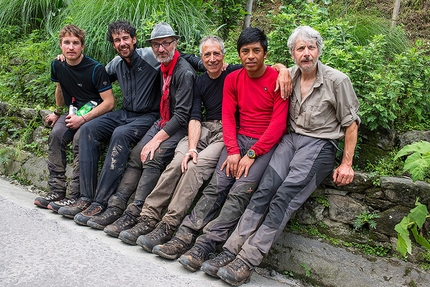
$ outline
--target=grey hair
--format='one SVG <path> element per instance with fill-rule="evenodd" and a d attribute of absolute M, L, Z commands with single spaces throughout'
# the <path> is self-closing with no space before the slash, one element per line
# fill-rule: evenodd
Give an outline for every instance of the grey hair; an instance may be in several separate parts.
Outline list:
<path fill-rule="evenodd" d="M 200 43 L 199 48 L 200 55 L 202 55 L 202 53 L 203 45 L 208 41 L 210 41 L 215 42 L 219 44 L 223 55 L 225 54 L 225 48 L 223 40 L 219 37 L 217 36 L 213 36 L 207 36 L 202 39 Z"/>
<path fill-rule="evenodd" d="M 290 51 L 291 55 L 293 55 L 297 39 L 301 38 L 306 41 L 315 41 L 319 52 L 319 55 L 321 55 L 323 50 L 323 40 L 319 32 L 312 28 L 308 26 L 299 26 L 293 31 L 288 40 L 287 45 Z"/>

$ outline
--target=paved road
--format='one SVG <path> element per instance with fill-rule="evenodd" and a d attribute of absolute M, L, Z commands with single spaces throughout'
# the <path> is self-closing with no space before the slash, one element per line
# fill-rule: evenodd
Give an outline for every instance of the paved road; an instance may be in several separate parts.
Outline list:
<path fill-rule="evenodd" d="M 72 220 L 63 217 L 49 210 L 38 208 L 32 204 L 36 195 L 25 188 L 12 184 L 7 180 L 0 178 L 0 286 L 74 286 L 148 286 L 152 287 L 185 286 L 229 286 L 221 281 L 211 277 L 199 271 L 194 273 L 188 271 L 177 262 L 165 260 L 155 255 L 146 252 L 138 246 L 130 246 L 113 237 L 108 236 L 104 232 L 75 224 Z M 244 287 L 267 286 L 297 287 L 302 286 L 299 282 L 288 280 L 279 274 L 273 277 L 259 275 L 265 273 L 263 268 L 254 273 L 250 282 Z"/>

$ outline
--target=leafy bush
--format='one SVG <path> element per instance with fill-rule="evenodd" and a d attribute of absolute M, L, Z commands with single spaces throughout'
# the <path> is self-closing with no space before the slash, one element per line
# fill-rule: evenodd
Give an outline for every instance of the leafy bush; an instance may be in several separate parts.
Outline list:
<path fill-rule="evenodd" d="M 421 141 L 413 143 L 402 148 L 397 154 L 394 159 L 395 160 L 404 156 L 407 156 L 403 170 L 409 172 L 412 176 L 412 181 L 421 180 L 429 177 L 430 159 L 430 143 L 425 141 Z"/>
<path fill-rule="evenodd" d="M 395 230 L 397 231 L 398 235 L 397 250 L 403 255 L 401 256 L 406 256 L 406 253 L 412 254 L 412 242 L 410 238 L 410 232 L 411 232 L 416 242 L 422 246 L 427 250 L 430 250 L 430 242 L 424 237 L 419 232 L 428 217 L 429 219 L 430 217 L 426 206 L 420 203 L 417 198 L 416 203 L 416 207 L 411 210 L 409 214 L 402 219 L 402 221 L 395 226 Z"/>
<path fill-rule="evenodd" d="M 55 87 L 50 80 L 50 63 L 53 58 L 52 54 L 53 50 L 48 40 L 47 42 L 39 31 L 35 31 L 27 36 L 20 38 L 15 41 L 11 40 L 0 45 L 0 52 L 2 56 L 0 58 L 0 100 L 8 102 L 14 105 L 37 108 L 46 107 L 50 106 L 54 104 L 54 93 Z M 7 33 L 8 30 L 13 30 L 13 26 L 8 29 L 1 29 L 1 34 Z"/>
<path fill-rule="evenodd" d="M 294 28 L 300 25 L 308 25 L 319 31 L 324 40 L 324 49 L 320 60 L 326 64 L 342 71 L 350 77 L 361 105 L 359 112 L 363 123 L 372 131 L 380 127 L 402 130 L 406 130 L 412 126 L 416 129 L 426 129 L 430 121 L 430 110 L 428 100 L 430 96 L 430 91 L 427 84 L 430 80 L 430 62 L 429 51 L 423 43 L 418 41 L 413 48 L 408 45 L 396 45 L 400 39 L 404 39 L 404 34 L 398 29 L 391 32 L 388 27 L 389 23 L 385 23 L 387 32 L 383 34 L 371 34 L 381 30 L 367 29 L 362 25 L 385 25 L 379 21 L 357 21 L 351 22 L 347 19 L 331 18 L 326 7 L 294 1 L 294 4 L 285 5 L 277 14 L 269 14 L 273 30 L 269 33 L 270 55 L 269 60 L 273 62 L 282 62 L 289 66 L 293 65 L 286 43 L 288 37 Z M 367 37 L 363 36 L 364 31 L 368 31 Z"/>

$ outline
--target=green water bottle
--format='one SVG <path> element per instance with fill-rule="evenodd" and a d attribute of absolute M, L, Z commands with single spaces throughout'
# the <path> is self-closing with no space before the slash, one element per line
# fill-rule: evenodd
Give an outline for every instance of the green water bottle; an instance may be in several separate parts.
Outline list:
<path fill-rule="evenodd" d="M 76 113 L 77 116 L 81 116 L 86 114 L 90 112 L 93 108 L 97 106 L 97 102 L 93 101 L 89 101 L 89 102 L 82 106 Z"/>

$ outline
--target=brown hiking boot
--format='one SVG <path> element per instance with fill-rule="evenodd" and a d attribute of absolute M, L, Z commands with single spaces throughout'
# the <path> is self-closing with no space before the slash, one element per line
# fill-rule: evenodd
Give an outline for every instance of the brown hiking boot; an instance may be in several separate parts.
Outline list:
<path fill-rule="evenodd" d="M 121 209 L 113 207 L 108 207 L 104 212 L 100 214 L 95 216 L 88 220 L 87 225 L 93 228 L 102 230 L 107 226 L 113 223 L 118 219 L 121 217 L 122 213 L 123 213 Z"/>
<path fill-rule="evenodd" d="M 80 225 L 86 226 L 88 221 L 89 220 L 93 217 L 97 215 L 102 213 L 105 209 L 105 207 L 97 203 L 93 202 L 88 208 L 81 212 L 75 215 L 74 219 L 75 223 L 79 224 Z"/>
<path fill-rule="evenodd" d="M 246 262 L 238 257 L 231 262 L 231 263 L 225 266 L 220 268 L 217 273 L 217 276 L 229 284 L 234 286 L 238 286 L 244 283 L 249 283 L 254 268 L 249 266 Z"/>
<path fill-rule="evenodd" d="M 176 237 L 173 237 L 171 240 L 166 243 L 161 245 L 157 245 L 153 247 L 152 252 L 153 253 L 167 259 L 173 260 L 178 258 L 179 257 L 192 247 L 192 245 L 191 244 L 187 244 L 183 241 Z"/>
<path fill-rule="evenodd" d="M 118 237 L 120 239 L 124 242 L 131 245 L 136 245 L 137 240 L 140 235 L 144 235 L 152 231 L 157 223 L 157 221 L 146 216 L 142 216 L 138 218 L 138 223 L 131 228 L 126 230 L 121 231 Z"/>
<path fill-rule="evenodd" d="M 83 211 L 88 208 L 91 204 L 91 201 L 82 197 L 78 199 L 75 202 L 70 205 L 66 206 L 64 206 L 58 209 L 58 214 L 62 215 L 65 217 L 69 218 L 74 219 L 75 215 Z"/>
<path fill-rule="evenodd" d="M 103 230 L 106 233 L 111 236 L 115 237 L 119 237 L 120 233 L 125 230 L 132 228 L 137 222 L 137 219 L 133 216 L 128 213 L 129 212 L 124 212 L 121 217 L 111 224 L 106 226 Z"/>
<path fill-rule="evenodd" d="M 200 269 L 201 266 L 203 262 L 207 260 L 209 256 L 209 253 L 205 250 L 199 246 L 194 245 L 193 247 L 181 256 L 178 260 L 187 270 L 194 272 Z"/>
<path fill-rule="evenodd" d="M 162 244 L 166 242 L 171 239 L 172 235 L 173 237 L 174 230 L 169 224 L 163 221 L 161 221 L 156 225 L 155 229 L 148 233 L 149 234 L 139 236 L 136 242 L 136 244 L 140 246 L 145 250 L 149 252 L 152 252 L 153 247 L 156 245 Z"/>
<path fill-rule="evenodd" d="M 224 266 L 225 266 L 231 262 L 236 258 L 236 255 L 227 250 L 225 250 L 219 254 L 214 258 L 206 261 L 201 265 L 201 270 L 207 274 L 214 277 L 218 277 L 217 275 L 218 269 Z"/>

